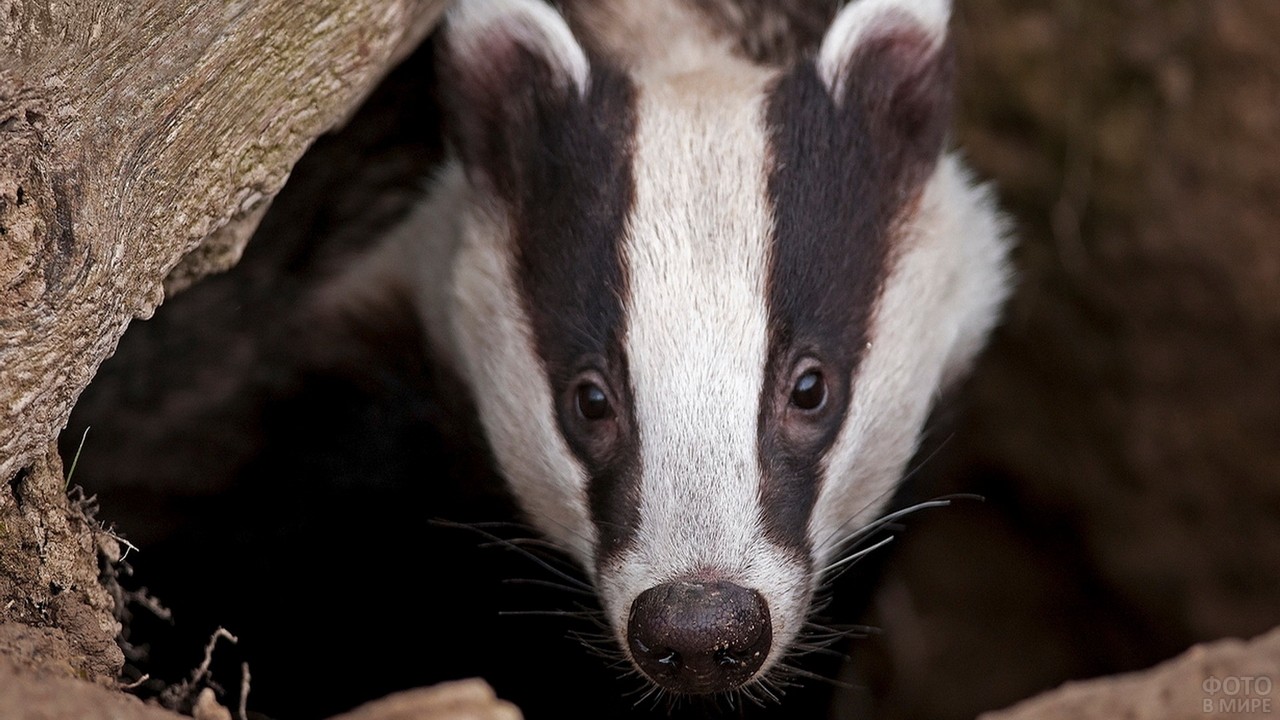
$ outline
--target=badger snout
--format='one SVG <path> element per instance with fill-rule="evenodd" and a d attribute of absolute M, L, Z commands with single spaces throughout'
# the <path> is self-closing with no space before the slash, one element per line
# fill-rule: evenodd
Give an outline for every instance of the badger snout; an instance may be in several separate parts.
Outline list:
<path fill-rule="evenodd" d="M 628 619 L 627 638 L 632 657 L 640 669 L 655 683 L 671 691 L 699 694 L 732 690 L 748 682 L 762 666 L 769 653 L 772 640 L 772 626 L 767 602 L 759 592 L 725 581 L 678 581 L 659 585 L 641 593 L 633 602 Z"/>

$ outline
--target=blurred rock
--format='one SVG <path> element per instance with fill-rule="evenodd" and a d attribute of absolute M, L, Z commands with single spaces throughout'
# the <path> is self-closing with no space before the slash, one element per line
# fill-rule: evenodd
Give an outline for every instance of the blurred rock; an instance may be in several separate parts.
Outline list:
<path fill-rule="evenodd" d="M 985 714 L 979 720 L 1112 720 L 1119 717 L 1134 720 L 1201 720 L 1218 718 L 1259 717 L 1273 713 L 1280 704 L 1280 692 L 1275 683 L 1280 676 L 1280 627 L 1252 641 L 1228 640 L 1195 647 L 1175 659 L 1146 671 L 1085 682 L 1072 683 L 1004 711 Z"/>
<path fill-rule="evenodd" d="M 497 699 L 490 687 L 481 680 L 473 679 L 444 683 L 431 687 L 401 692 L 364 705 L 348 713 L 337 716 L 331 720 L 520 720 L 521 714 L 514 705 Z"/>

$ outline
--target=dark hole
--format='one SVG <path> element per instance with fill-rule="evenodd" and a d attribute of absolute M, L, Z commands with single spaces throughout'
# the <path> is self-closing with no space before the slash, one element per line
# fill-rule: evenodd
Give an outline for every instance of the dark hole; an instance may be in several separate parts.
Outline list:
<path fill-rule="evenodd" d="M 25 481 L 29 473 L 29 468 L 21 468 L 8 483 L 18 509 L 22 509 L 24 503 L 23 498 L 22 485 Z"/>

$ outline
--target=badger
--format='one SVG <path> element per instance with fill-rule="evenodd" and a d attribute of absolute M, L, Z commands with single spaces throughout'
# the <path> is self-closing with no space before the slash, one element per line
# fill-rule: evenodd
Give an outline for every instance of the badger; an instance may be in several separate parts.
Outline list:
<path fill-rule="evenodd" d="M 768 679 L 797 642 L 825 573 L 847 558 L 849 541 L 881 518 L 937 397 L 966 373 L 997 320 L 1010 284 L 1008 232 L 988 188 L 976 183 L 948 145 L 954 63 L 947 0 L 853 0 L 838 11 L 813 46 L 763 60 L 706 10 L 710 0 L 584 0 L 553 7 L 540 0 L 463 0 L 448 10 L 437 63 L 449 158 L 370 266 L 410 294 L 433 358 L 458 377 L 473 405 L 498 471 L 531 524 L 581 565 L 597 593 L 611 633 L 634 669 L 661 691 L 690 696 L 747 691 Z"/>

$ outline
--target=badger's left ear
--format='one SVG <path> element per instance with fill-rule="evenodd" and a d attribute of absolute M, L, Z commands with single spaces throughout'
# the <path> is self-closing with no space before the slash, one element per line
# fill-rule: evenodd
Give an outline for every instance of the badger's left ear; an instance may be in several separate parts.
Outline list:
<path fill-rule="evenodd" d="M 484 182 L 502 194 L 510 194 L 521 180 L 518 159 L 535 151 L 539 138 L 582 104 L 591 84 L 591 68 L 586 55 L 560 14 L 542 0 L 457 0 L 446 16 L 444 41 L 440 49 L 441 100 L 446 119 L 446 132 L 473 181 Z"/>
<path fill-rule="evenodd" d="M 954 58 L 948 31 L 951 0 L 854 0 L 838 14 L 822 41 L 816 63 L 818 73 L 838 106 L 857 109 L 864 117 L 875 140 L 893 143 L 906 161 L 919 160 L 931 166 L 940 154 L 951 119 Z"/>

